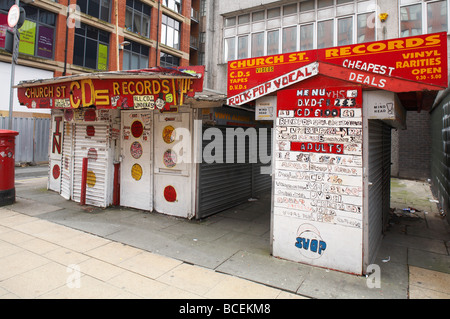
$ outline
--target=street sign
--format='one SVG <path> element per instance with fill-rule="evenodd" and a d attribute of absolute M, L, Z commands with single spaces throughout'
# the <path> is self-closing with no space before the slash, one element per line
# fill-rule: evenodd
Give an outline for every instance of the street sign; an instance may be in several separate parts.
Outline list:
<path fill-rule="evenodd" d="M 18 5 L 14 5 L 9 9 L 7 20 L 9 27 L 14 28 L 17 24 L 19 22 L 20 14 L 20 9 Z"/>

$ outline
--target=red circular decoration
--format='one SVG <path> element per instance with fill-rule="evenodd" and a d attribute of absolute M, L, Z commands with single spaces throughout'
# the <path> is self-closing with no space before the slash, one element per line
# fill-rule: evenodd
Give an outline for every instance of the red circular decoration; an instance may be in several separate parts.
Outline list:
<path fill-rule="evenodd" d="M 177 194 L 175 188 L 172 186 L 166 186 L 164 190 L 164 198 L 169 202 L 175 202 L 177 199 Z"/>
<path fill-rule="evenodd" d="M 72 121 L 74 116 L 74 113 L 72 109 L 68 109 L 64 111 L 64 116 L 67 122 L 68 121 Z"/>
<path fill-rule="evenodd" d="M 87 109 L 86 111 L 85 109 L 84 116 L 84 120 L 87 121 L 95 121 L 96 119 L 96 111 L 92 109 Z"/>
<path fill-rule="evenodd" d="M 95 148 L 90 148 L 88 151 L 87 156 L 88 158 L 93 160 L 96 161 L 98 157 L 98 154 Z"/>
<path fill-rule="evenodd" d="M 138 138 L 142 136 L 144 127 L 143 126 L 142 122 L 141 122 L 137 120 L 133 122 L 131 126 L 131 132 L 133 136 L 133 137 Z"/>
<path fill-rule="evenodd" d="M 54 179 L 58 179 L 60 175 L 60 170 L 61 172 L 59 165 L 58 166 L 57 164 L 53 166 L 52 174 Z"/>
<path fill-rule="evenodd" d="M 86 128 L 86 132 L 87 136 L 95 136 L 95 127 L 90 125 L 91 126 L 87 126 Z"/>

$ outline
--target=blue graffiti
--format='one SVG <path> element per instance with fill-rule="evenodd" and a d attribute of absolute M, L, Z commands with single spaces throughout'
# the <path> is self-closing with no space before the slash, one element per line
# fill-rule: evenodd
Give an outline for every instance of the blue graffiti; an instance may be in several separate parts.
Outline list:
<path fill-rule="evenodd" d="M 295 246 L 300 249 L 310 250 L 311 252 L 318 253 L 320 256 L 325 250 L 327 246 L 326 242 L 322 241 L 319 241 L 315 239 L 310 239 L 299 237 L 297 237 L 296 240 Z"/>

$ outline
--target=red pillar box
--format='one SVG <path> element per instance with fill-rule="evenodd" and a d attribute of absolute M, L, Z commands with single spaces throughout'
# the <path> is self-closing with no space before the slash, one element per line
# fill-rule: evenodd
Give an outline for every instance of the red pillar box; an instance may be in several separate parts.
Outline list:
<path fill-rule="evenodd" d="M 0 130 L 0 206 L 3 206 L 13 204 L 15 201 L 15 138 L 19 133 L 19 132 L 8 130 Z"/>

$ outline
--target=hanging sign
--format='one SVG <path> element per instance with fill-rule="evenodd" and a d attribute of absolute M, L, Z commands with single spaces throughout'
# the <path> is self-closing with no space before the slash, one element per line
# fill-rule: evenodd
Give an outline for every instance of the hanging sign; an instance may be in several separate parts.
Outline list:
<path fill-rule="evenodd" d="M 397 92 L 407 92 L 421 90 L 440 90 L 448 86 L 447 45 L 447 32 L 372 42 L 292 53 L 238 60 L 228 62 L 227 104 L 231 106 L 244 104 L 317 74 L 321 74 L 365 86 Z M 305 75 L 299 77 L 300 72 Z"/>

